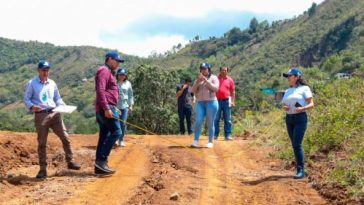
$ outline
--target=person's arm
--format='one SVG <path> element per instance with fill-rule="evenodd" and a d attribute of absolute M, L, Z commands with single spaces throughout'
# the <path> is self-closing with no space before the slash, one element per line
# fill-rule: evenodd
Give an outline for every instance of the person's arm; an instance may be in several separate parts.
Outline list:
<path fill-rule="evenodd" d="M 129 83 L 130 86 L 128 90 L 128 97 L 129 111 L 131 112 L 133 111 L 134 99 L 133 94 L 133 90 L 131 84 Z"/>
<path fill-rule="evenodd" d="M 231 93 L 231 105 L 229 106 L 235 106 L 235 90 L 232 90 Z"/>
<path fill-rule="evenodd" d="M 197 79 L 194 83 L 192 87 L 192 91 L 193 93 L 197 93 L 200 81 Z"/>
<path fill-rule="evenodd" d="M 306 110 L 310 109 L 314 107 L 313 96 L 313 95 L 309 87 L 307 86 L 304 87 L 303 98 L 305 99 L 306 103 L 306 105 L 301 107 L 296 108 L 296 112 L 302 112 Z"/>
<path fill-rule="evenodd" d="M 284 94 L 281 102 L 282 104 L 282 109 L 287 112 L 288 110 L 289 112 L 290 108 L 288 104 L 287 105 L 285 98 L 286 100 L 286 95 L 289 95 L 287 93 L 287 89 Z"/>
<path fill-rule="evenodd" d="M 31 83 L 31 81 L 29 82 L 28 83 L 25 88 L 24 96 L 23 100 L 25 105 L 27 108 L 27 109 L 31 110 L 31 109 L 33 105 L 32 101 L 31 100 L 31 99 L 33 95 L 33 91 Z"/>
<path fill-rule="evenodd" d="M 311 97 L 306 99 L 307 105 L 306 105 L 302 107 L 297 107 L 296 110 L 298 112 L 302 112 L 309 109 L 313 108 L 314 106 L 313 98 Z"/>
<path fill-rule="evenodd" d="M 215 77 L 210 81 L 206 78 L 203 79 L 206 84 L 207 87 L 210 91 L 217 92 L 219 88 L 219 82 L 217 78 Z"/>
<path fill-rule="evenodd" d="M 42 110 L 42 107 L 38 105 L 33 103 L 32 100 L 32 99 L 34 92 L 33 87 L 31 82 L 33 81 L 30 81 L 27 85 L 25 91 L 24 98 L 24 102 L 26 106 L 29 110 L 31 110 L 35 112 L 38 112 Z"/>
<path fill-rule="evenodd" d="M 62 99 L 59 92 L 57 85 L 55 83 L 54 88 L 54 101 L 56 105 L 57 106 L 62 105 L 66 105 Z"/>
<path fill-rule="evenodd" d="M 188 84 L 183 84 L 182 88 L 177 91 L 176 93 L 176 97 L 179 98 L 183 93 L 186 88 L 188 88 Z"/>
<path fill-rule="evenodd" d="M 230 90 L 231 94 L 231 105 L 229 106 L 235 106 L 235 101 L 236 97 L 235 90 L 235 84 L 233 80 L 232 81 L 231 92 Z"/>

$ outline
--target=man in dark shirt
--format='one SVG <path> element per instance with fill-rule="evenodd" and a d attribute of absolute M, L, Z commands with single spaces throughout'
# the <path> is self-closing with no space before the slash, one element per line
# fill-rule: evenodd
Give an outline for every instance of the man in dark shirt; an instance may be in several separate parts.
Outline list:
<path fill-rule="evenodd" d="M 177 91 L 176 95 L 178 99 L 178 108 L 179 120 L 180 134 L 184 135 L 185 133 L 184 119 L 186 117 L 188 134 L 191 135 L 192 133 L 192 103 L 194 103 L 194 94 L 192 93 L 192 89 L 190 85 L 192 81 L 188 76 L 185 80 L 184 84 L 178 85 L 177 86 Z"/>
<path fill-rule="evenodd" d="M 108 51 L 105 57 L 105 64 L 100 66 L 97 71 L 95 76 L 96 96 L 96 118 L 99 125 L 99 140 L 97 145 L 95 167 L 95 174 L 113 174 L 115 171 L 108 166 L 108 157 L 115 142 L 120 137 L 122 133 L 119 121 L 119 113 L 116 107 L 119 98 L 118 94 L 118 90 L 114 74 L 120 63 L 125 62 L 121 58 L 117 51 Z"/>

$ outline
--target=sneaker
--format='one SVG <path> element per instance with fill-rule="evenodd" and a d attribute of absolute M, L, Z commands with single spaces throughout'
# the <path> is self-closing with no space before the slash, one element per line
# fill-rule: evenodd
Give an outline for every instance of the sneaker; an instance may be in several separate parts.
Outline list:
<path fill-rule="evenodd" d="M 120 141 L 119 144 L 120 147 L 125 147 L 126 146 L 124 141 Z"/>
<path fill-rule="evenodd" d="M 213 144 L 214 143 L 210 142 L 208 143 L 207 143 L 206 147 L 209 148 L 213 148 Z"/>
<path fill-rule="evenodd" d="M 45 170 L 40 170 L 36 176 L 37 179 L 43 179 L 47 177 L 47 171 Z"/>
<path fill-rule="evenodd" d="M 95 164 L 95 174 L 111 174 L 115 173 L 115 170 L 110 169 L 107 164 L 106 162 L 102 162 L 96 161 Z"/>
<path fill-rule="evenodd" d="M 225 136 L 225 140 L 230 141 L 232 140 L 232 137 L 230 135 L 226 137 Z"/>
<path fill-rule="evenodd" d="M 199 147 L 199 144 L 197 140 L 194 140 L 192 144 L 191 143 L 191 147 L 195 147 L 195 148 Z"/>
<path fill-rule="evenodd" d="M 97 175 L 110 175 L 114 173 L 112 172 L 106 172 L 100 169 L 96 166 L 94 168 L 94 173 Z"/>
<path fill-rule="evenodd" d="M 67 166 L 68 168 L 69 169 L 78 170 L 82 167 L 77 163 L 72 161 L 73 162 L 68 162 Z"/>
<path fill-rule="evenodd" d="M 110 171 L 114 173 L 117 171 L 113 169 L 108 166 L 108 162 L 106 162 L 105 165 L 106 168 Z"/>

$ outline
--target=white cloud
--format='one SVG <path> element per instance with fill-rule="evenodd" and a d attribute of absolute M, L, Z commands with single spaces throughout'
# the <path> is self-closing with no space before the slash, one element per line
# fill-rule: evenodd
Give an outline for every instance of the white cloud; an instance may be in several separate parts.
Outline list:
<path fill-rule="evenodd" d="M 49 42 L 58 45 L 91 45 L 109 48 L 117 48 L 123 52 L 145 56 L 149 54 L 153 50 L 160 52 L 170 49 L 174 45 L 188 41 L 183 35 L 163 35 L 147 36 L 143 39 L 135 37 L 135 41 L 116 39 L 113 43 L 99 37 L 104 33 L 117 33 L 124 30 L 126 36 L 128 31 L 123 29 L 144 16 L 149 16 L 154 14 L 160 15 L 187 18 L 196 17 L 204 17 L 212 10 L 220 10 L 249 11 L 263 13 L 286 13 L 287 17 L 300 14 L 312 4 L 312 0 L 274 0 L 269 1 L 265 0 L 189 0 L 180 1 L 160 0 L 106 0 L 102 1 L 70 0 L 14 0 L 10 1 L 1 1 L 0 6 L 0 36 L 7 38 L 21 40 L 37 40 L 43 42 Z M 320 3 L 324 0 L 315 0 L 314 2 Z"/>

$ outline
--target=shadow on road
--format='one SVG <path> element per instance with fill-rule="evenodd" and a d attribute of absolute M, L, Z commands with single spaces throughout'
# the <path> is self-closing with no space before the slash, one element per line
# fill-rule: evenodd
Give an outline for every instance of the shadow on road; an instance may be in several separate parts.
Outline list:
<path fill-rule="evenodd" d="M 268 176 L 257 180 L 249 181 L 242 180 L 241 183 L 245 184 L 246 185 L 255 185 L 266 182 L 271 181 L 279 181 L 281 179 L 290 178 L 294 178 L 290 175 L 283 176 L 281 175 L 275 175 L 271 176 Z"/>

